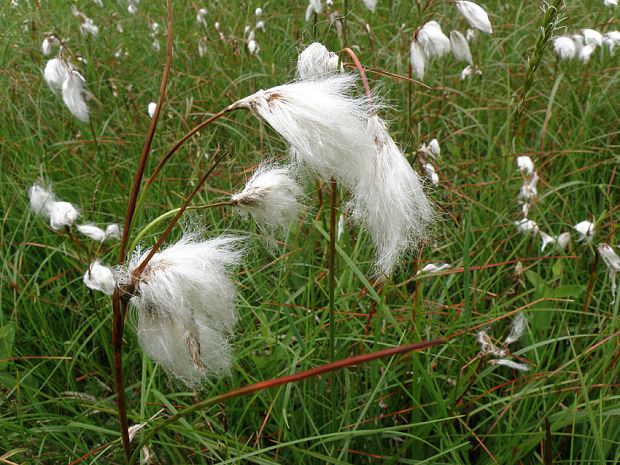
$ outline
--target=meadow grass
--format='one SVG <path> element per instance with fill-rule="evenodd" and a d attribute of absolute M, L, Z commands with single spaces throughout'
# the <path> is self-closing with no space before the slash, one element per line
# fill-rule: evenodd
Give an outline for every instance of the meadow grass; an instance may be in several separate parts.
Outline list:
<path fill-rule="evenodd" d="M 336 247 L 335 359 L 421 340 L 446 337 L 447 343 L 406 357 L 394 357 L 230 400 L 200 411 L 157 433 L 149 443 L 154 463 L 298 463 L 464 464 L 509 463 L 617 463 L 620 459 L 620 408 L 618 355 L 619 299 L 612 303 L 608 271 L 594 252 L 599 242 L 618 245 L 619 58 L 599 48 L 587 65 L 576 60 L 561 62 L 547 49 L 525 97 L 522 92 L 527 65 L 544 19 L 538 2 L 488 2 L 484 4 L 494 25 L 493 35 L 478 33 L 471 49 L 484 74 L 460 81 L 461 64 L 451 58 L 430 60 L 424 80 L 431 90 L 413 85 L 409 120 L 407 82 L 368 73 L 388 105 L 381 113 L 390 123 L 390 131 L 417 169 L 416 148 L 438 137 L 443 153 L 437 164 L 441 184 L 429 191 L 440 212 L 432 239 L 402 263 L 381 295 L 371 279 L 374 248 L 368 234 L 347 222 Z M 146 106 L 157 99 L 165 57 L 166 2 L 141 2 L 135 15 L 128 14 L 126 2 L 105 0 L 103 9 L 92 2 L 22 1 L 1 3 L 0 96 L 1 204 L 0 253 L 0 464 L 124 463 L 116 411 L 111 335 L 111 298 L 85 288 L 81 280 L 98 245 L 74 232 L 55 232 L 29 209 L 27 190 L 38 177 L 51 183 L 58 197 L 80 207 L 83 222 L 123 223 L 133 177 L 150 122 Z M 311 368 L 329 361 L 328 279 L 329 187 L 307 179 L 306 212 L 273 254 L 266 246 L 257 228 L 224 207 L 186 213 L 186 223 L 205 225 L 210 236 L 233 231 L 249 236 L 247 261 L 235 277 L 241 292 L 232 376 L 207 382 L 203 391 L 189 391 L 141 352 L 135 333 L 135 316 L 131 312 L 123 340 L 129 424 L 144 422 L 161 409 L 169 416 L 199 401 L 241 386 Z M 147 177 L 174 142 L 209 115 L 256 91 L 293 80 L 297 52 L 315 39 L 338 51 L 343 46 L 326 7 L 314 28 L 303 20 L 306 2 L 231 2 L 174 3 L 174 54 L 167 97 L 146 171 Z M 200 132 L 169 161 L 136 216 L 134 233 L 163 213 L 179 206 L 218 153 L 229 152 L 193 205 L 225 200 L 242 186 L 261 159 L 287 157 L 286 144 L 266 125 L 249 114 L 235 112 Z M 359 2 L 348 1 L 347 40 L 364 65 L 407 76 L 410 37 L 427 19 L 438 19 L 445 31 L 467 26 L 452 4 L 380 0 L 373 15 Z M 80 66 L 93 97 L 89 103 L 96 144 L 88 125 L 77 121 L 41 76 L 47 59 L 39 51 L 46 32 L 54 32 L 88 62 Z M 530 154 L 541 179 L 530 217 L 547 233 L 556 235 L 589 218 L 597 224 L 593 244 L 578 243 L 574 234 L 569 250 L 540 252 L 540 239 L 519 234 L 513 223 L 522 217 L 516 200 L 522 181 L 514 158 Z M 531 370 L 520 372 L 480 359 L 477 332 L 484 329 L 499 345 L 518 312 L 526 315 L 526 331 L 510 351 Z M 607 31 L 618 29 L 618 8 L 604 8 L 600 0 L 568 0 L 561 24 L 570 34 L 586 27 Z M 254 9 L 262 6 L 266 30 L 255 32 L 261 49 L 257 57 L 247 53 L 244 28 L 255 23 Z M 81 36 L 69 5 L 74 4 L 101 28 L 98 38 Z M 424 264 L 446 262 L 453 266 L 439 275 L 415 275 Z M 101 257 L 109 265 L 118 261 L 119 242 L 105 242 Z M 145 234 L 143 244 L 150 247 L 165 227 L 165 221 Z M 157 36 L 163 50 L 153 51 L 149 23 L 162 24 Z M 196 8 L 207 7 L 207 28 L 196 24 Z M 204 58 L 197 53 L 200 41 L 208 44 Z M 516 107 L 523 96 L 522 112 L 515 125 Z M 349 197 L 340 189 L 341 210 Z M 183 234 L 178 226 L 169 241 Z M 220 22 L 221 41 L 213 23 Z"/>

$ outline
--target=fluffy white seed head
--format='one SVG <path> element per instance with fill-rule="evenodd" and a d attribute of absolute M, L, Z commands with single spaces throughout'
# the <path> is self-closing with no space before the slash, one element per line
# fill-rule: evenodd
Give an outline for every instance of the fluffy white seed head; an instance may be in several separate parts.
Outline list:
<path fill-rule="evenodd" d="M 347 188 L 355 187 L 372 162 L 373 143 L 366 126 L 369 110 L 366 100 L 350 96 L 357 79 L 346 72 L 320 79 L 296 82 L 260 91 L 233 104 L 231 108 L 246 108 L 258 115 L 276 130 L 291 146 L 291 155 L 295 161 L 304 164 L 325 181 L 333 177 Z"/>
<path fill-rule="evenodd" d="M 369 170 L 364 171 L 364 175 L 352 191 L 353 197 L 351 204 L 354 219 L 365 224 L 376 247 L 375 262 L 375 270 L 378 277 L 389 275 L 404 252 L 408 249 L 417 247 L 428 235 L 428 227 L 433 218 L 433 209 L 429 200 L 425 195 L 422 184 L 418 176 L 388 133 L 384 122 L 378 116 L 374 115 L 368 119 L 368 132 L 373 139 L 374 153 Z"/>
<path fill-rule="evenodd" d="M 255 29 L 258 30 L 265 31 L 265 22 L 262 20 L 258 20 L 255 25 Z"/>
<path fill-rule="evenodd" d="M 247 45 L 250 55 L 256 55 L 260 52 L 260 47 L 258 43 L 255 39 L 251 39 L 250 41 L 249 39 Z"/>
<path fill-rule="evenodd" d="M 452 268 L 451 267 L 451 265 L 446 263 L 441 264 L 437 265 L 432 263 L 426 265 L 416 273 L 416 276 L 420 274 L 433 274 L 438 273 L 444 270 Z"/>
<path fill-rule="evenodd" d="M 620 272 L 620 258 L 609 244 L 601 243 L 597 248 L 599 255 L 603 260 L 609 271 L 609 275 L 611 283 L 611 288 L 613 301 L 611 302 L 614 303 L 615 301 L 616 281 L 615 277 L 616 273 Z"/>
<path fill-rule="evenodd" d="M 484 9 L 475 3 L 470 1 L 457 1 L 456 6 L 459 11 L 472 27 L 491 34 L 492 32 L 492 27 L 488 15 Z"/>
<path fill-rule="evenodd" d="M 548 245 L 552 245 L 556 243 L 557 242 L 557 238 L 541 231 L 539 231 L 539 234 L 542 240 L 541 251 L 542 252 L 546 249 Z"/>
<path fill-rule="evenodd" d="M 374 13 L 376 8 L 377 2 L 379 0 L 363 0 L 364 5 L 373 13 Z"/>
<path fill-rule="evenodd" d="M 291 167 L 271 165 L 263 162 L 258 168 L 246 184 L 243 190 L 232 196 L 231 201 L 236 209 L 243 215 L 250 215 L 267 235 L 271 237 L 277 233 L 286 229 L 290 223 L 298 219 L 303 207 L 298 201 L 303 193 L 301 188 L 294 179 Z"/>
<path fill-rule="evenodd" d="M 525 364 L 520 363 L 507 359 L 503 358 L 501 359 L 492 359 L 488 361 L 489 364 L 494 365 L 500 365 L 504 366 L 520 371 L 529 371 L 529 366 Z"/>
<path fill-rule="evenodd" d="M 579 60 L 584 64 L 588 63 L 592 55 L 596 49 L 596 45 L 594 44 L 587 44 L 580 49 L 578 55 Z"/>
<path fill-rule="evenodd" d="M 61 58 L 53 58 L 47 62 L 44 72 L 44 78 L 45 80 L 52 90 L 61 89 L 64 81 L 68 79 L 71 69 L 69 65 Z"/>
<path fill-rule="evenodd" d="M 148 105 L 148 106 L 147 110 L 150 118 L 153 118 L 154 115 L 156 110 L 157 105 L 156 102 L 150 102 Z"/>
<path fill-rule="evenodd" d="M 464 80 L 474 74 L 477 75 L 481 76 L 482 72 L 479 66 L 467 65 L 461 72 L 461 80 Z"/>
<path fill-rule="evenodd" d="M 44 56 L 48 56 L 51 54 L 52 50 L 52 41 L 47 36 L 43 41 L 41 47 L 41 51 Z"/>
<path fill-rule="evenodd" d="M 429 142 L 428 149 L 433 156 L 432 158 L 435 159 L 441 156 L 441 149 L 438 141 L 435 137 Z"/>
<path fill-rule="evenodd" d="M 559 235 L 556 242 L 557 243 L 557 247 L 561 250 L 566 250 L 570 242 L 571 236 L 572 235 L 568 232 L 564 232 Z"/>
<path fill-rule="evenodd" d="M 470 49 L 467 41 L 463 35 L 459 32 L 455 30 L 450 32 L 450 43 L 452 52 L 457 60 L 466 62 L 472 65 L 472 57 Z"/>
<path fill-rule="evenodd" d="M 518 201 L 527 203 L 533 201 L 537 195 L 537 183 L 539 179 L 538 174 L 534 171 L 529 179 L 524 181 L 522 186 L 518 195 Z"/>
<path fill-rule="evenodd" d="M 520 221 L 516 221 L 513 223 L 517 226 L 517 230 L 521 233 L 528 235 L 533 235 L 537 233 L 539 229 L 536 223 L 532 220 L 526 219 L 528 218 L 524 218 Z"/>
<path fill-rule="evenodd" d="M 198 10 L 196 17 L 196 19 L 197 23 L 207 27 L 206 17 L 207 13 L 207 9 L 202 8 Z"/>
<path fill-rule="evenodd" d="M 605 34 L 603 40 L 603 44 L 608 46 L 610 54 L 613 54 L 616 46 L 620 46 L 620 31 L 610 31 Z"/>
<path fill-rule="evenodd" d="M 305 20 L 308 21 L 311 19 L 313 13 L 317 13 L 318 14 L 320 13 L 322 9 L 322 5 L 321 0 L 309 0 L 309 3 L 305 13 Z"/>
<path fill-rule="evenodd" d="M 424 76 L 425 67 L 426 61 L 426 55 L 422 47 L 415 38 L 410 45 L 410 62 L 413 70 L 418 79 L 423 80 Z"/>
<path fill-rule="evenodd" d="M 417 40 L 422 47 L 426 56 L 428 57 L 433 56 L 441 57 L 450 52 L 450 39 L 443 34 L 441 27 L 436 21 L 429 21 L 417 32 Z"/>
<path fill-rule="evenodd" d="M 104 265 L 103 266 L 98 258 L 97 260 L 90 265 L 83 278 L 83 282 L 88 288 L 99 291 L 110 296 L 114 293 L 115 284 L 112 269 Z"/>
<path fill-rule="evenodd" d="M 530 177 L 534 172 L 534 166 L 533 162 L 529 156 L 518 156 L 516 162 L 517 160 L 517 165 L 520 172 Z"/>
<path fill-rule="evenodd" d="M 577 48 L 574 42 L 571 37 L 565 36 L 560 36 L 553 39 L 553 47 L 554 51 L 559 58 L 564 60 L 574 58 L 577 52 Z"/>
<path fill-rule="evenodd" d="M 155 254 L 138 280 L 131 302 L 138 311 L 138 338 L 143 351 L 190 387 L 196 387 L 207 377 L 226 375 L 229 371 L 231 363 L 231 348 L 228 342 L 237 319 L 235 304 L 237 294 L 235 285 L 230 276 L 230 270 L 239 263 L 242 256 L 239 237 L 223 237 L 199 242 L 197 233 L 188 234 L 178 242 Z M 127 267 L 117 270 L 117 281 L 121 286 L 133 281 L 132 273 L 148 254 L 148 250 L 143 253 L 136 252 L 130 260 Z"/>
<path fill-rule="evenodd" d="M 509 334 L 505 341 L 505 344 L 508 345 L 518 341 L 523 333 L 526 325 L 526 320 L 522 313 L 518 313 L 514 319 L 511 326 Z"/>
<path fill-rule="evenodd" d="M 88 19 L 84 23 L 80 24 L 79 29 L 82 36 L 85 37 L 90 34 L 91 35 L 95 37 L 98 36 L 99 31 L 99 27 L 94 24 L 90 18 L 86 18 Z"/>
<path fill-rule="evenodd" d="M 439 177 L 434 166 L 430 163 L 426 163 L 422 165 L 422 167 L 426 175 L 430 180 L 433 185 L 437 186 L 439 183 Z"/>
<path fill-rule="evenodd" d="M 108 239 L 115 239 L 120 240 L 120 228 L 118 224 L 110 224 L 106 226 L 105 234 L 105 238 Z"/>
<path fill-rule="evenodd" d="M 255 9 L 255 14 L 258 18 L 259 17 L 262 15 L 262 8 L 259 7 Z"/>
<path fill-rule="evenodd" d="M 466 35 L 465 36 L 467 41 L 470 42 L 476 39 L 476 34 L 475 29 L 470 29 L 469 27 L 466 31 Z"/>
<path fill-rule="evenodd" d="M 102 229 L 94 225 L 86 224 L 81 225 L 77 225 L 77 230 L 82 234 L 95 241 L 100 242 L 106 239 L 106 232 Z"/>
<path fill-rule="evenodd" d="M 305 80 L 320 79 L 338 73 L 339 69 L 338 58 L 337 54 L 328 50 L 323 44 L 316 42 L 306 47 L 299 55 L 297 62 L 297 67 L 296 72 L 298 77 Z"/>
<path fill-rule="evenodd" d="M 602 44 L 603 38 L 602 34 L 595 30 L 591 29 L 582 29 L 582 34 L 586 45 L 590 45 L 601 46 Z"/>
<path fill-rule="evenodd" d="M 62 84 L 62 94 L 63 100 L 73 115 L 83 122 L 89 122 L 89 112 L 86 100 L 86 92 L 84 88 L 84 83 L 85 81 L 81 74 L 76 70 L 72 69 L 67 79 Z"/>
<path fill-rule="evenodd" d="M 595 228 L 592 222 L 586 220 L 578 223 L 572 228 L 578 232 L 579 236 L 578 240 L 579 242 L 584 241 L 587 243 L 591 242 L 595 234 Z"/>
<path fill-rule="evenodd" d="M 35 214 L 39 214 L 45 217 L 49 218 L 51 210 L 51 206 L 54 201 L 54 196 L 52 192 L 47 190 L 40 185 L 37 181 L 28 191 L 31 209 Z"/>
<path fill-rule="evenodd" d="M 52 202 L 49 208 L 50 222 L 50 226 L 57 231 L 64 227 L 71 227 L 79 216 L 79 212 L 73 205 L 68 202 L 61 201 L 59 202 Z"/>

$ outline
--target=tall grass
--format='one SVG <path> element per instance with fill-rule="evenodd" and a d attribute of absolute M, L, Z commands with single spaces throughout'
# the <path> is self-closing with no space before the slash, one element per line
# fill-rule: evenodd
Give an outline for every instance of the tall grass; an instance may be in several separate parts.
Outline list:
<path fill-rule="evenodd" d="M 471 49 L 484 75 L 460 81 L 461 65 L 450 58 L 429 63 L 424 87 L 413 86 L 411 120 L 407 120 L 407 81 L 369 74 L 390 106 L 383 110 L 391 131 L 417 169 L 416 148 L 436 136 L 443 152 L 437 164 L 441 184 L 430 191 L 440 215 L 432 241 L 407 258 L 380 295 L 370 279 L 374 251 L 368 234 L 348 223 L 336 245 L 334 355 L 335 360 L 420 340 L 445 337 L 448 343 L 405 357 L 395 357 L 236 398 L 201 409 L 158 431 L 149 442 L 154 463 L 462 463 L 615 463 L 620 460 L 618 374 L 619 301 L 612 303 L 608 272 L 594 252 L 599 241 L 617 245 L 620 82 L 617 56 L 599 48 L 588 64 L 557 61 L 549 49 L 543 53 L 526 95 L 522 91 L 544 18 L 538 2 L 485 2 L 493 24 L 494 35 L 479 34 Z M 102 28 L 98 38 L 83 37 L 66 1 L 20 2 L 13 9 L 7 1 L 1 6 L 0 97 L 1 203 L 0 254 L 0 462 L 26 464 L 75 463 L 123 463 L 114 387 L 110 298 L 84 288 L 81 279 L 98 245 L 74 233 L 55 232 L 29 210 L 26 191 L 38 176 L 52 183 L 57 196 L 80 207 L 85 222 L 123 222 L 131 186 L 150 120 L 145 109 L 157 98 L 165 57 L 165 31 L 159 32 L 162 52 L 152 50 L 149 23 L 166 24 L 165 2 L 140 2 L 137 15 L 128 14 L 125 2 L 75 3 Z M 136 317 L 130 311 L 123 344 L 129 424 L 144 422 L 163 408 L 166 417 L 229 390 L 305 370 L 330 361 L 328 257 L 330 187 L 307 180 L 307 211 L 273 255 L 260 240 L 250 240 L 248 260 L 236 277 L 241 290 L 233 375 L 208 382 L 202 392 L 189 391 L 141 352 L 133 329 Z M 174 1 L 174 54 L 166 99 L 146 170 L 147 176 L 176 141 L 192 127 L 243 95 L 292 80 L 297 51 L 312 41 L 312 22 L 302 21 L 306 4 L 279 1 L 265 4 L 236 1 L 206 3 L 208 28 L 197 25 L 192 4 Z M 229 152 L 193 205 L 216 203 L 240 188 L 261 159 L 286 157 L 286 147 L 277 134 L 251 116 L 238 111 L 202 130 L 173 156 L 147 194 L 135 218 L 135 232 L 166 211 L 179 207 L 216 156 Z M 409 39 L 424 20 L 436 19 L 448 30 L 468 27 L 450 3 L 417 7 L 410 2 L 380 0 L 374 16 L 359 2 L 347 1 L 346 40 L 365 66 L 407 76 Z M 47 30 L 67 39 L 72 52 L 88 60 L 81 68 L 94 98 L 89 102 L 97 149 L 88 126 L 75 119 L 43 81 L 40 45 Z M 513 222 L 522 216 L 516 198 L 522 181 L 514 157 L 530 154 L 542 179 L 531 216 L 546 233 L 558 235 L 584 219 L 594 220 L 598 229 L 592 245 L 573 241 L 566 252 L 540 252 L 540 239 L 518 234 Z M 531 366 L 529 372 L 516 372 L 478 357 L 477 331 L 484 329 L 499 344 L 519 311 L 528 319 L 522 340 L 510 346 L 513 356 Z M 562 25 L 570 34 L 586 27 L 607 31 L 618 28 L 617 9 L 601 7 L 603 2 L 568 0 Z M 224 207 L 194 211 L 186 220 L 206 226 L 211 235 L 234 231 L 258 238 L 260 231 Z M 254 9 L 261 5 L 267 31 L 256 33 L 261 49 L 258 57 L 249 56 L 244 43 L 244 26 L 255 24 Z M 316 38 L 335 51 L 342 45 L 327 7 L 316 24 Z M 415 275 L 424 264 L 446 262 L 453 266 L 439 275 Z M 118 242 L 103 246 L 102 259 L 110 265 L 119 257 Z M 144 245 L 153 245 L 165 227 L 165 221 L 143 235 Z M 514 139 L 512 120 L 522 96 L 521 133 Z M 198 41 L 207 39 L 207 55 L 198 56 Z M 226 39 L 222 42 L 213 26 L 217 20 Z M 341 206 L 346 203 L 346 192 L 339 192 Z M 168 240 L 181 237 L 177 227 Z"/>

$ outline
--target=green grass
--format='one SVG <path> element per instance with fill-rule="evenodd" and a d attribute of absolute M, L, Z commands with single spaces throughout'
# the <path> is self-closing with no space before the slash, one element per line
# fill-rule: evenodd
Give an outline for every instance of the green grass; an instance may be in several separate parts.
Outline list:
<path fill-rule="evenodd" d="M 448 343 L 405 357 L 395 357 L 227 401 L 194 414 L 159 432 L 149 444 L 155 463 L 270 463 L 453 464 L 616 463 L 620 458 L 620 408 L 618 360 L 619 300 L 612 304 L 608 271 L 594 253 L 600 241 L 617 246 L 620 113 L 618 57 L 598 48 L 588 65 L 558 61 L 547 49 L 525 102 L 521 132 L 515 137 L 511 120 L 543 17 L 538 2 L 488 2 L 484 3 L 495 29 L 491 36 L 479 32 L 471 50 L 484 75 L 460 81 L 461 64 L 450 58 L 429 62 L 425 82 L 432 90 L 413 86 L 411 121 L 407 115 L 407 83 L 370 74 L 390 106 L 381 113 L 412 163 L 417 146 L 437 136 L 443 151 L 437 166 L 441 184 L 430 191 L 442 214 L 431 240 L 402 264 L 381 296 L 370 280 L 373 248 L 367 234 L 349 225 L 337 245 L 335 359 L 429 338 L 448 337 Z M 131 184 L 150 121 L 145 109 L 157 98 L 165 57 L 165 2 L 140 2 L 136 16 L 128 14 L 125 1 L 79 2 L 20 0 L 16 9 L 5 1 L 0 8 L 0 103 L 3 115 L 0 119 L 0 361 L 0 385 L 0 462 L 27 464 L 68 464 L 91 453 L 79 463 L 123 463 L 115 401 L 111 338 L 111 299 L 84 287 L 81 279 L 97 246 L 82 236 L 56 232 L 29 210 L 27 190 L 39 176 L 52 184 L 57 196 L 80 207 L 82 220 L 103 225 L 124 220 Z M 208 382 L 202 392 L 189 391 L 140 352 L 131 313 L 125 334 L 124 359 L 130 425 L 144 421 L 163 408 L 166 415 L 228 390 L 317 366 L 329 361 L 327 257 L 329 185 L 322 185 L 322 207 L 313 180 L 307 180 L 307 214 L 272 255 L 261 240 L 250 240 L 248 258 L 238 274 L 240 320 L 234 345 L 236 358 L 232 376 Z M 303 22 L 305 2 L 250 3 L 233 0 L 195 4 L 208 9 L 208 29 L 199 27 L 189 2 L 174 1 L 174 60 L 166 99 L 146 175 L 179 137 L 208 116 L 247 94 L 292 80 L 297 51 L 312 41 L 312 24 Z M 172 158 L 136 216 L 134 234 L 164 212 L 179 206 L 218 152 L 230 152 L 194 205 L 224 200 L 242 185 L 260 159 L 286 157 L 286 145 L 272 130 L 249 114 L 235 112 L 199 133 Z M 445 32 L 467 26 L 450 3 L 418 10 L 417 2 L 380 0 L 374 16 L 359 2 L 349 1 L 348 40 L 364 65 L 407 76 L 409 40 L 426 18 L 439 20 Z M 88 60 L 81 68 L 94 98 L 89 103 L 98 149 L 87 125 L 78 121 L 43 81 L 40 45 L 49 30 L 68 40 L 70 51 Z M 514 156 L 530 154 L 540 175 L 539 195 L 530 215 L 546 233 L 557 235 L 587 218 L 598 225 L 593 245 L 573 241 L 567 253 L 540 253 L 540 239 L 519 235 L 512 222 L 521 218 L 516 199 L 521 183 Z M 477 331 L 484 328 L 498 343 L 505 338 L 517 311 L 527 316 L 526 334 L 510 350 L 532 366 L 525 374 L 478 359 Z M 587 27 L 607 31 L 618 29 L 618 8 L 603 8 L 601 0 L 569 0 L 562 24 L 570 34 Z M 232 231 L 255 237 L 259 230 L 224 208 L 187 213 L 186 220 L 207 226 L 209 237 Z M 263 7 L 266 32 L 257 32 L 259 58 L 248 55 L 243 29 L 255 23 L 254 8 Z M 335 51 L 342 45 L 326 10 L 318 16 L 316 38 Z M 99 38 L 82 37 L 70 9 L 72 2 L 101 27 Z M 454 269 L 440 275 L 415 277 L 417 268 L 431 262 L 450 262 Z M 162 52 L 152 51 L 149 22 L 159 22 Z M 109 265 L 118 259 L 119 243 L 107 242 L 101 254 Z M 151 246 L 165 227 L 166 221 L 146 233 L 143 244 Z M 201 37 L 208 42 L 206 57 L 197 55 Z M 213 25 L 217 20 L 227 41 L 221 42 Z M 525 267 L 520 278 L 513 274 L 517 260 Z M 170 241 L 183 234 L 179 226 Z"/>

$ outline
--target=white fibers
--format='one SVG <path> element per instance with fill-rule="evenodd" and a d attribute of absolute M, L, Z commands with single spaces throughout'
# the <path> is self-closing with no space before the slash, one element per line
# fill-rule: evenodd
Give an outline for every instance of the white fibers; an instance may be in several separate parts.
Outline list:
<path fill-rule="evenodd" d="M 426 265 L 416 273 L 416 276 L 420 274 L 435 274 L 447 269 L 448 269 L 452 268 L 450 264 L 445 263 L 438 265 L 432 263 Z"/>
<path fill-rule="evenodd" d="M 488 17 L 488 15 L 484 9 L 475 3 L 470 1 L 456 1 L 456 7 L 472 27 L 488 33 L 492 33 L 492 27 Z"/>
<path fill-rule="evenodd" d="M 50 226 L 57 231 L 65 226 L 69 227 L 74 224 L 79 215 L 78 211 L 73 205 L 68 202 L 61 201 L 57 201 L 53 193 L 45 189 L 37 181 L 29 190 L 29 196 L 31 207 L 34 213 L 46 217 L 50 222 Z"/>
<path fill-rule="evenodd" d="M 517 165 L 520 172 L 528 176 L 532 176 L 534 172 L 534 166 L 533 162 L 530 157 L 525 155 L 526 156 L 518 156 L 516 162 L 517 160 Z"/>
<path fill-rule="evenodd" d="M 437 186 L 439 183 L 439 177 L 434 166 L 430 163 L 426 163 L 422 165 L 422 167 L 426 175 L 430 180 L 433 185 Z"/>
<path fill-rule="evenodd" d="M 375 12 L 376 7 L 378 0 L 363 0 L 364 5 L 373 13 Z"/>
<path fill-rule="evenodd" d="M 49 218 L 51 205 L 55 201 L 53 193 L 47 190 L 40 185 L 37 181 L 29 190 L 29 196 L 30 204 L 31 208 L 35 214 L 39 214 L 45 217 Z"/>
<path fill-rule="evenodd" d="M 322 9 L 322 5 L 321 0 L 309 0 L 309 3 L 305 13 L 305 21 L 309 21 L 312 16 L 312 12 L 313 13 L 319 14 L 320 13 Z"/>
<path fill-rule="evenodd" d="M 493 359 L 488 361 L 489 364 L 494 365 L 501 365 L 521 371 L 527 371 L 529 370 L 529 366 L 525 364 L 515 362 L 511 360 L 507 359 Z"/>
<path fill-rule="evenodd" d="M 553 39 L 553 47 L 554 51 L 559 58 L 564 60 L 574 58 L 577 53 L 577 47 L 575 43 L 571 37 L 565 36 L 560 36 Z"/>
<path fill-rule="evenodd" d="M 77 225 L 77 230 L 84 235 L 91 239 L 95 241 L 100 242 L 106 239 L 106 232 L 102 229 L 94 225 L 86 224 L 81 225 Z"/>
<path fill-rule="evenodd" d="M 608 268 L 611 282 L 612 299 L 612 305 L 615 301 L 616 281 L 615 277 L 616 273 L 620 272 L 620 258 L 613 249 L 612 247 L 607 244 L 601 243 L 597 248 L 600 257 L 601 257 Z"/>
<path fill-rule="evenodd" d="M 306 47 L 299 55 L 297 62 L 297 67 L 296 72 L 298 77 L 305 80 L 318 79 L 326 77 L 337 73 L 339 69 L 338 62 L 338 54 L 331 52 L 321 43 L 315 42 Z"/>
<path fill-rule="evenodd" d="M 84 87 L 84 78 L 73 66 L 61 58 L 54 58 L 47 62 L 44 72 L 44 78 L 52 90 L 61 89 L 63 100 L 73 115 L 82 121 L 88 122 L 89 118 L 88 107 L 85 100 L 86 94 Z"/>
<path fill-rule="evenodd" d="M 96 290 L 108 295 L 113 295 L 115 284 L 112 269 L 104 265 L 103 266 L 98 258 L 97 260 L 90 265 L 83 278 L 83 281 L 86 286 L 91 289 Z"/>
<path fill-rule="evenodd" d="M 477 66 L 467 65 L 461 72 L 461 80 L 464 80 L 473 74 L 480 75 L 481 77 L 482 73 L 481 69 Z"/>
<path fill-rule="evenodd" d="M 153 118 L 154 115 L 156 110 L 157 104 L 156 102 L 150 102 L 148 105 L 147 110 L 150 118 Z"/>
<path fill-rule="evenodd" d="M 459 32 L 455 30 L 450 32 L 450 44 L 452 52 L 457 60 L 466 62 L 473 65 L 471 52 L 467 41 L 463 35 Z"/>
<path fill-rule="evenodd" d="M 78 210 L 73 205 L 68 202 L 60 201 L 62 202 L 53 202 L 50 206 L 50 225 L 54 230 L 59 230 L 63 227 L 69 227 L 74 224 L 79 215 Z"/>
<path fill-rule="evenodd" d="M 256 222 L 260 229 L 264 231 L 269 237 L 273 237 L 276 233 L 285 230 L 290 223 L 298 219 L 303 207 L 298 201 L 303 193 L 301 188 L 295 180 L 290 166 L 280 166 L 263 163 L 257 169 L 241 191 L 232 196 L 231 201 L 236 209 L 244 216 L 250 215 Z"/>
<path fill-rule="evenodd" d="M 426 56 L 422 47 L 415 38 L 410 45 L 410 62 L 415 75 L 418 79 L 422 80 L 424 77 L 426 58 Z"/>
<path fill-rule="evenodd" d="M 573 229 L 578 232 L 579 236 L 578 240 L 579 242 L 584 241 L 587 243 L 591 242 L 594 236 L 595 232 L 595 228 L 593 223 L 589 221 L 582 221 L 574 226 Z"/>
<path fill-rule="evenodd" d="M 523 313 L 519 312 L 514 318 L 511 326 L 509 334 L 505 341 L 505 344 L 508 345 L 518 341 L 523 333 L 526 325 L 526 321 Z"/>
<path fill-rule="evenodd" d="M 517 226 L 517 230 L 521 233 L 528 235 L 535 235 L 539 230 L 537 224 L 532 220 L 526 219 L 528 218 L 524 218 L 520 221 L 516 221 L 513 223 Z"/>
<path fill-rule="evenodd" d="M 325 181 L 333 177 L 347 188 L 355 187 L 372 162 L 372 141 L 366 127 L 366 121 L 369 111 L 365 100 L 350 96 L 357 78 L 347 72 L 321 79 L 296 82 L 260 91 L 233 104 L 231 108 L 246 108 L 258 115 L 274 128 L 292 147 L 291 153 L 296 162 L 304 163 Z"/>
<path fill-rule="evenodd" d="M 120 240 L 120 228 L 118 224 L 110 224 L 106 226 L 105 234 L 105 238 L 108 239 L 115 239 Z"/>
<path fill-rule="evenodd" d="M 228 341 L 237 320 L 235 305 L 237 293 L 235 285 L 230 276 L 230 270 L 239 263 L 242 255 L 239 238 L 229 236 L 198 242 L 198 233 L 187 234 L 178 242 L 155 254 L 139 278 L 131 302 L 138 310 L 138 336 L 141 347 L 149 356 L 190 387 L 198 387 L 204 378 L 228 374 L 231 364 L 231 347 Z M 127 285 L 134 279 L 132 273 L 148 254 L 149 250 L 133 255 L 126 268 L 117 270 L 118 285 Z"/>
<path fill-rule="evenodd" d="M 377 276 L 389 275 L 402 254 L 407 249 L 417 247 L 426 236 L 427 228 L 433 217 L 433 209 L 424 191 L 418 175 L 413 169 L 389 134 L 383 121 L 378 116 L 374 115 L 368 119 L 368 132 L 372 138 L 375 149 L 374 157 L 369 170 L 364 170 L 362 180 L 353 190 L 353 199 L 351 203 L 354 219 L 365 224 L 376 246 L 375 269 Z"/>
<path fill-rule="evenodd" d="M 443 33 L 440 25 L 436 21 L 430 20 L 417 32 L 417 41 L 422 47 L 426 56 L 429 57 L 434 56 L 441 57 L 449 52 L 451 47 L 450 44 L 450 39 Z"/>

